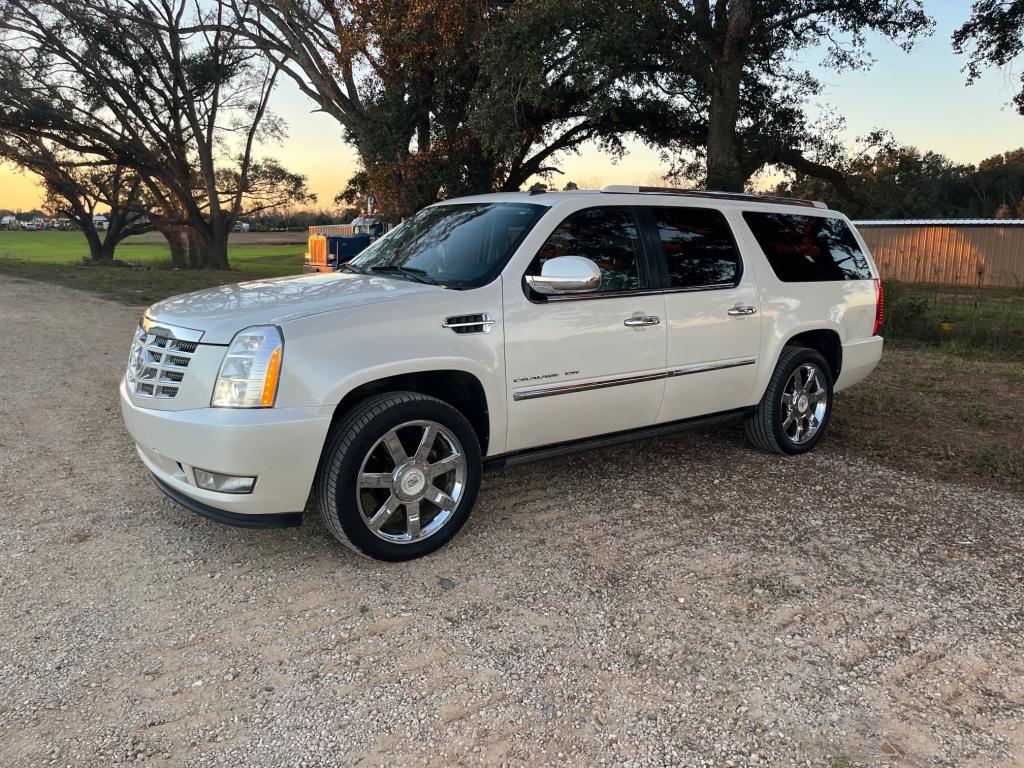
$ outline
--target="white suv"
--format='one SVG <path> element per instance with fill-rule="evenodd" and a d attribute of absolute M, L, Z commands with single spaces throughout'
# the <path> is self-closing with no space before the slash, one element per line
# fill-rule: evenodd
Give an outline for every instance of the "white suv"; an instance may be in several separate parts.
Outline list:
<path fill-rule="evenodd" d="M 726 417 L 741 417 L 755 446 L 782 454 L 803 454 L 823 438 L 835 392 L 864 379 L 881 359 L 881 285 L 865 244 L 843 215 L 809 201 L 634 187 L 611 187 L 591 192 L 492 194 L 446 201 L 421 210 L 336 272 L 256 281 L 174 297 L 151 306 L 140 324 L 120 391 L 125 422 L 157 486 L 175 501 L 214 520 L 250 528 L 298 525 L 310 494 L 329 530 L 346 545 L 373 557 L 397 561 L 425 555 L 452 539 L 472 511 L 484 468 L 646 436 Z"/>

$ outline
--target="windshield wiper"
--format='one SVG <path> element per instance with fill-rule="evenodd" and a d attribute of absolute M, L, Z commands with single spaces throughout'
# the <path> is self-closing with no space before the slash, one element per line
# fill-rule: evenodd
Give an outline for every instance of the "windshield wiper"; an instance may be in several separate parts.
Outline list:
<path fill-rule="evenodd" d="M 340 264 L 340 266 L 336 269 L 349 271 L 358 274 L 367 274 L 363 269 L 358 268 L 347 262 Z"/>
<path fill-rule="evenodd" d="M 371 272 L 377 273 L 399 275 L 413 281 L 425 284 L 434 285 L 436 284 L 427 277 L 428 273 L 424 270 L 396 265 L 378 265 L 370 268 Z"/>

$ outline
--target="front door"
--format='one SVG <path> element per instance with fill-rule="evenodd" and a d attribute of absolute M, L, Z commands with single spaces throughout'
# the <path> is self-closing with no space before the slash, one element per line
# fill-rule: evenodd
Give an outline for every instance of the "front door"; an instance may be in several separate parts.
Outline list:
<path fill-rule="evenodd" d="M 594 293 L 541 297 L 511 278 L 503 281 L 508 409 L 507 452 L 652 425 L 657 417 L 665 385 L 666 337 L 664 297 L 652 289 L 652 276 L 633 209 L 626 206 L 601 206 L 573 212 L 550 235 L 531 262 L 526 274 L 539 274 L 545 260 L 564 255 L 585 256 L 601 267 L 603 285 Z"/>
<path fill-rule="evenodd" d="M 754 271 L 745 264 L 725 215 L 712 207 L 649 207 L 639 214 L 648 226 L 650 249 L 659 253 L 666 307 L 667 342 L 666 389 L 657 422 L 666 422 L 737 409 L 756 401 L 755 385 L 761 330 L 760 298 Z"/>

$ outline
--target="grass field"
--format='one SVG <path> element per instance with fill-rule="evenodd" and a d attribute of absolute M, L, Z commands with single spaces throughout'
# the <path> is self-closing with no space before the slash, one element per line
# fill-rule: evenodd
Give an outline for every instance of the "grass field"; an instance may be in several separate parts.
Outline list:
<path fill-rule="evenodd" d="M 152 234 L 131 238 L 118 246 L 116 257 L 123 266 L 87 266 L 82 262 L 90 255 L 84 236 L 77 232 L 47 231 L 40 232 L 0 231 L 0 273 L 61 284 L 70 287 L 88 290 L 131 303 L 145 304 L 175 294 L 222 284 L 297 273 L 301 271 L 306 245 L 303 233 L 240 233 L 231 236 L 229 257 L 232 269 L 228 271 L 184 271 L 171 269 L 169 250 L 159 235 Z"/>

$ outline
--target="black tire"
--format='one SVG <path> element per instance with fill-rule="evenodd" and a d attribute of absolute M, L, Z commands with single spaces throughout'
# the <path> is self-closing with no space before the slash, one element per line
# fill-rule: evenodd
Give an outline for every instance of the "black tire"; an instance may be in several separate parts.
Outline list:
<path fill-rule="evenodd" d="M 781 455 L 799 455 L 812 450 L 826 433 L 832 412 L 834 384 L 830 367 L 824 357 L 818 351 L 808 348 L 788 345 L 783 350 L 763 396 L 755 411 L 744 419 L 744 431 L 749 441 L 758 448 Z M 798 443 L 791 438 L 783 427 L 784 417 L 782 399 L 785 387 L 796 370 L 809 363 L 814 364 L 821 372 L 825 380 L 826 409 L 817 430 L 806 442 Z"/>
<path fill-rule="evenodd" d="M 314 501 L 327 528 L 340 542 L 359 554 L 384 561 L 404 561 L 427 555 L 445 545 L 464 525 L 475 503 L 479 488 L 482 466 L 479 442 L 471 425 L 459 411 L 441 400 L 413 392 L 391 392 L 372 397 L 360 403 L 341 419 L 329 433 L 314 484 Z M 382 539 L 371 530 L 357 503 L 357 479 L 364 459 L 382 437 L 400 425 L 419 420 L 434 422 L 448 429 L 460 442 L 465 462 L 465 474 L 461 497 L 448 520 L 434 533 L 416 541 L 397 543 Z"/>

